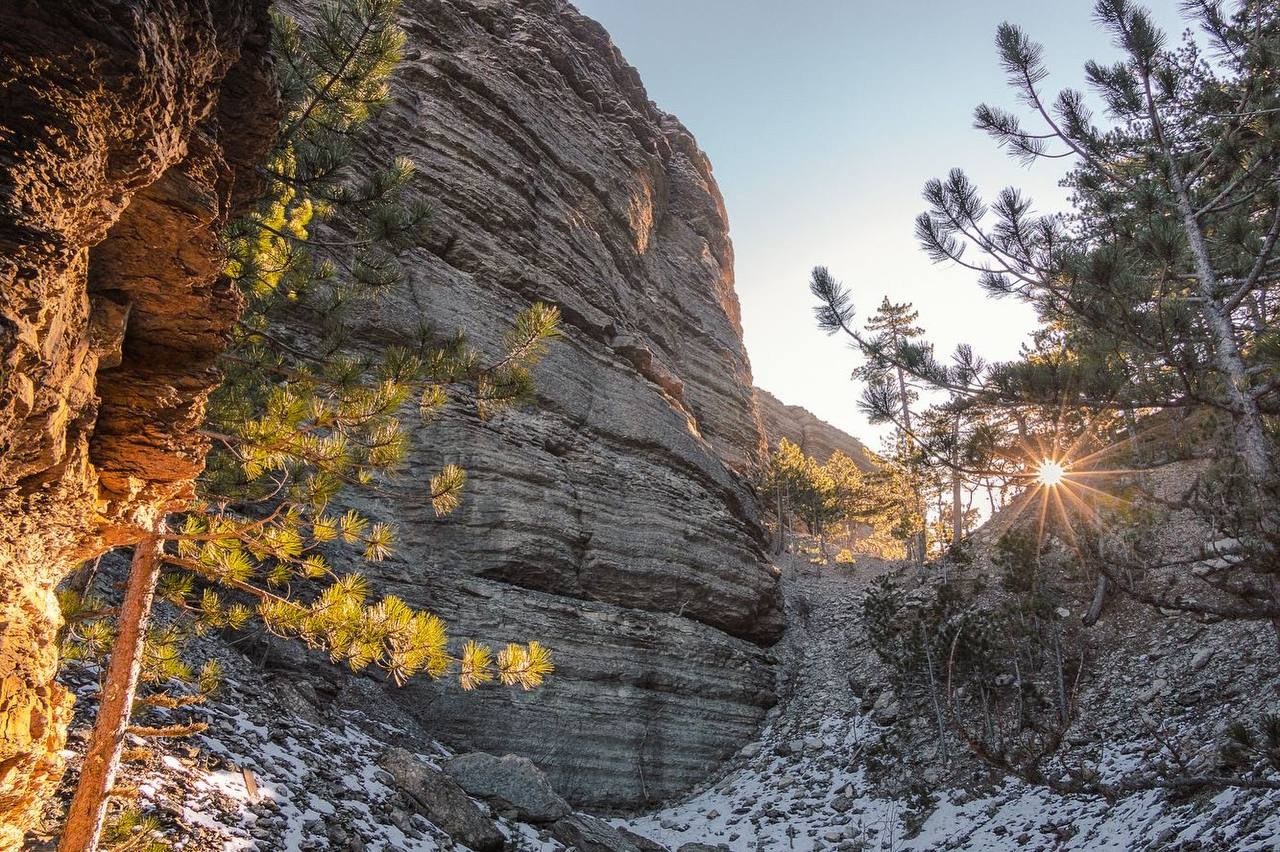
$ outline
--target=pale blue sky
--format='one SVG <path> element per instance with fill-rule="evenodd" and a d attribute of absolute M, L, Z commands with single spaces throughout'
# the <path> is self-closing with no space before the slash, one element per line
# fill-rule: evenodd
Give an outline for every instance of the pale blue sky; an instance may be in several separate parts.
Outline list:
<path fill-rule="evenodd" d="M 1092 0 L 936 2 L 917 0 L 575 0 L 579 9 L 604 24 L 628 60 L 639 69 L 652 100 L 689 126 L 711 160 L 728 208 L 746 341 L 757 384 L 876 445 L 878 433 L 856 409 L 857 388 L 848 379 L 855 354 L 815 329 L 806 284 L 811 266 L 824 263 L 853 289 L 861 319 L 885 296 L 917 304 L 923 324 L 943 352 L 966 340 L 990 358 L 1012 357 L 1033 322 L 1026 307 L 985 299 L 969 272 L 930 264 L 911 234 L 924 182 L 961 165 L 989 196 L 1010 183 L 1024 188 L 1045 210 L 1061 206 L 1061 162 L 1042 162 L 1028 169 L 1002 155 L 972 124 L 972 109 L 981 101 L 1015 108 L 994 51 L 994 29 L 1005 19 L 1020 25 L 1045 46 L 1050 88 L 1081 87 L 1086 59 L 1113 59 L 1117 53 L 1091 19 Z M 1182 31 L 1175 0 L 1147 4 L 1173 36 Z"/>

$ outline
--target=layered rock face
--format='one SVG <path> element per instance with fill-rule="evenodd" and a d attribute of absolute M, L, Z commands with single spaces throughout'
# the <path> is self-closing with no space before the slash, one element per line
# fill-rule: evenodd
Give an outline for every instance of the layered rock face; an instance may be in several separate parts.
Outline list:
<path fill-rule="evenodd" d="M 15 848 L 59 774 L 70 700 L 53 679 L 58 664 L 54 638 L 60 619 L 52 588 L 81 560 L 137 539 L 140 520 L 179 505 L 188 495 L 203 458 L 205 444 L 197 435 L 206 394 L 218 377 L 212 363 L 240 306 L 231 288 L 217 280 L 224 260 L 217 236 L 232 206 L 253 187 L 251 163 L 260 159 L 276 123 L 266 58 L 268 39 L 265 0 L 27 0 L 0 6 L 0 848 Z"/>
<path fill-rule="evenodd" d="M 707 160 L 680 122 L 658 110 L 602 29 L 562 2 L 494 2 L 490 0 L 405 0 L 402 19 L 410 37 L 393 104 L 378 120 L 379 154 L 405 154 L 419 166 L 434 211 L 430 249 L 411 258 L 409 283 L 357 319 L 353 339 L 370 348 L 413 335 L 424 320 L 444 331 L 460 327 L 492 354 L 509 319 L 535 299 L 557 304 L 564 314 L 566 335 L 536 372 L 539 396 L 533 405 L 486 423 L 461 410 L 419 431 L 410 474 L 394 485 L 395 497 L 365 508 L 398 524 L 398 557 L 367 570 L 376 587 L 446 616 L 456 635 L 491 640 L 540 639 L 554 650 L 558 672 L 546 687 L 527 693 L 493 689 L 460 695 L 436 683 L 388 690 L 432 731 L 457 746 L 530 756 L 570 801 L 592 807 L 631 807 L 688 789 L 750 737 L 775 697 L 769 652 L 782 627 L 775 573 L 764 558 L 756 498 L 748 483 L 765 449 L 740 330 L 725 212 Z M 444 462 L 459 463 L 470 475 L 462 508 L 447 519 L 435 519 L 426 498 L 426 477 Z"/>
<path fill-rule="evenodd" d="M 805 454 L 825 463 L 835 451 L 840 451 L 865 469 L 870 469 L 872 454 L 860 440 L 818 418 L 802 406 L 784 404 L 769 392 L 757 387 L 755 391 L 756 400 L 768 443 L 771 448 L 784 438 L 800 447 Z"/>

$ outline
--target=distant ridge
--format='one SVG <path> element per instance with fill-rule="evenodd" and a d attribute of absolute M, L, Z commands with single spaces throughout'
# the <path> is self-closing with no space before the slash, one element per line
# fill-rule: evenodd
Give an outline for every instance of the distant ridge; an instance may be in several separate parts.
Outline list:
<path fill-rule="evenodd" d="M 770 449 L 775 448 L 780 440 L 784 438 L 799 446 L 804 453 L 823 463 L 837 450 L 854 460 L 862 469 L 871 469 L 875 455 L 859 439 L 820 419 L 803 407 L 783 403 L 768 391 L 755 386 L 754 391 L 764 430 Z"/>

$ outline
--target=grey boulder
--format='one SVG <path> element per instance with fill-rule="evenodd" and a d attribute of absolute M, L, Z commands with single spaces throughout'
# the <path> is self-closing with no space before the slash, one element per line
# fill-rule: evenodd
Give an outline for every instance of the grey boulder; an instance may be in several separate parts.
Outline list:
<path fill-rule="evenodd" d="M 648 852 L 644 848 L 639 846 L 617 829 L 600 819 L 582 814 L 575 814 L 559 820 L 552 825 L 550 832 L 553 838 L 571 848 L 575 848 L 580 852 Z"/>
<path fill-rule="evenodd" d="M 570 815 L 571 809 L 567 802 L 555 792 L 543 772 L 528 759 L 510 754 L 500 757 L 481 752 L 473 752 L 455 757 L 444 764 L 444 769 L 467 793 L 490 802 L 501 808 L 514 811 L 520 819 L 532 823 L 551 823 Z"/>
<path fill-rule="evenodd" d="M 503 848 L 505 838 L 493 821 L 486 817 L 458 783 L 444 773 L 434 768 L 403 748 L 393 747 L 383 754 L 378 765 L 392 776 L 396 785 L 417 808 L 419 814 L 459 842 L 478 852 L 497 852 Z"/>

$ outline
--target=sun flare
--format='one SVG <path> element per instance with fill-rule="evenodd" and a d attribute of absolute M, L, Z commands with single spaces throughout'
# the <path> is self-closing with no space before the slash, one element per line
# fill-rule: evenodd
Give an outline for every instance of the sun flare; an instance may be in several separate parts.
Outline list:
<path fill-rule="evenodd" d="M 1051 487 L 1061 484 L 1065 476 L 1065 469 L 1061 463 L 1050 459 L 1046 459 L 1039 464 L 1036 476 L 1038 484 Z"/>

